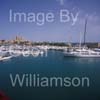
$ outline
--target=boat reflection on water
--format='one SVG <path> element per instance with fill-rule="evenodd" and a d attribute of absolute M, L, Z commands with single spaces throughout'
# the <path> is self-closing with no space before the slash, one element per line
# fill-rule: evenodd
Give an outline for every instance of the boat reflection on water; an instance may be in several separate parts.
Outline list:
<path fill-rule="evenodd" d="M 73 57 L 65 57 L 63 58 L 68 60 L 67 61 L 74 63 L 72 62 L 76 63 L 83 64 L 88 64 L 100 62 L 100 58 L 85 58 Z"/>
<path fill-rule="evenodd" d="M 77 59 L 79 58 L 74 58 L 74 61 L 77 62 L 85 64 L 86 63 L 90 63 L 99 62 L 100 60 L 99 58 L 81 58 Z"/>

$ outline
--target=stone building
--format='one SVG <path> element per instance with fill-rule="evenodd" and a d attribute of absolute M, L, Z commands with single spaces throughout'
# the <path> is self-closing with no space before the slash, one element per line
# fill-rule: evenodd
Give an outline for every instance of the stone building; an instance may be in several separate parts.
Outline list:
<path fill-rule="evenodd" d="M 100 48 L 100 43 L 98 43 L 98 47 Z"/>

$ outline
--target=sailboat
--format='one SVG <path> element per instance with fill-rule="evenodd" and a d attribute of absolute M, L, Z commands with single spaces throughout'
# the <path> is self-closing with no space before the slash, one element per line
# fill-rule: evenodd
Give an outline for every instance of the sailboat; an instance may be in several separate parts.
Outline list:
<path fill-rule="evenodd" d="M 85 45 L 86 43 L 85 44 L 86 40 L 86 29 L 87 23 L 87 19 L 85 20 L 85 24 L 84 37 L 84 46 L 80 45 L 83 44 L 81 42 L 82 38 L 80 33 L 80 44 L 78 48 L 76 49 L 72 49 L 65 52 L 64 53 L 65 56 L 68 57 L 81 57 L 86 58 L 84 57 L 89 58 L 91 58 L 100 57 L 100 51 L 93 50 L 86 47 Z"/>

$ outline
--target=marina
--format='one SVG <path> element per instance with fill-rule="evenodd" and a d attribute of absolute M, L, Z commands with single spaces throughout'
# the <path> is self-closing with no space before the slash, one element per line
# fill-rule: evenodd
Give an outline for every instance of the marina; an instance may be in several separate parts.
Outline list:
<path fill-rule="evenodd" d="M 100 0 L 0 0 L 0 42 L 0 100 L 100 100 Z"/>
<path fill-rule="evenodd" d="M 60 46 L 56 46 L 42 45 L 38 46 L 40 45 L 34 46 L 32 46 L 20 45 L 17 44 L 15 45 L 0 46 L 0 61 L 7 60 L 12 58 L 21 56 L 26 57 L 32 56 L 35 57 L 42 56 L 40 57 L 45 56 L 45 57 L 48 56 L 47 52 L 51 50 L 55 51 L 59 51 L 63 54 L 64 54 L 65 57 L 76 57 L 91 58 L 100 58 L 100 49 L 98 48 L 93 48 L 89 49 L 88 47 L 74 47 Z"/>
<path fill-rule="evenodd" d="M 1 54 L 0 61 L 1 61 L 15 57 L 21 56 L 28 57 L 31 55 L 31 56 L 36 57 L 40 55 L 43 56 L 41 55 L 45 55 L 43 54 L 47 51 L 37 47 L 21 46 L 17 45 L 15 46 L 1 46 L 0 49 L 0 56 Z M 6 55 L 9 54 L 9 55 L 7 58 Z M 5 58 L 4 56 L 5 54 Z"/>

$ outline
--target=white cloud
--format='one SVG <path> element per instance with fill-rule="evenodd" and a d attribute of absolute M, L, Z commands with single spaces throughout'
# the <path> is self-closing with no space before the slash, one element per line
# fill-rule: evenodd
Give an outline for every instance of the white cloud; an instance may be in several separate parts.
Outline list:
<path fill-rule="evenodd" d="M 65 0 L 55 0 L 61 4 L 59 5 L 64 5 L 65 4 Z"/>

